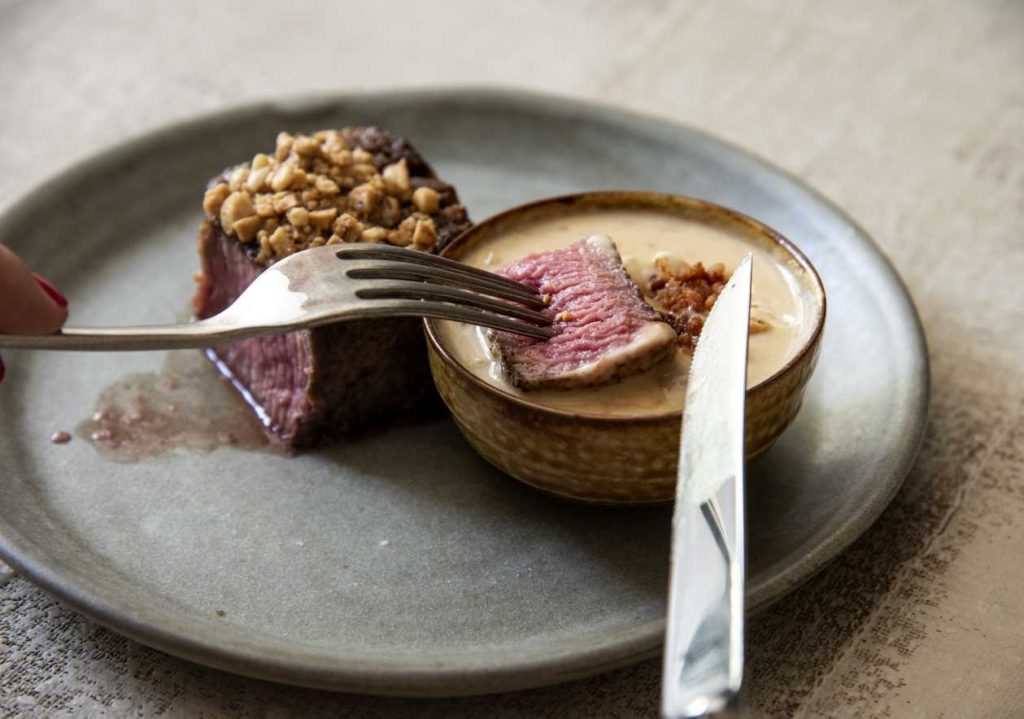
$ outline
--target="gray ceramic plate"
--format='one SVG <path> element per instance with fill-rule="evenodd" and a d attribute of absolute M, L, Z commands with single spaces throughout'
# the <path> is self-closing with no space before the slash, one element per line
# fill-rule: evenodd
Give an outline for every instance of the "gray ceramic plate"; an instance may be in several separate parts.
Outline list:
<path fill-rule="evenodd" d="M 240 449 L 176 450 L 130 464 L 103 459 L 86 440 L 54 447 L 47 436 L 91 414 L 100 390 L 128 373 L 158 370 L 167 359 L 162 353 L 109 355 L 9 353 L 9 378 L 0 388 L 0 554 L 31 579 L 87 615 L 144 643 L 212 666 L 279 681 L 360 692 L 429 695 L 480 693 L 554 683 L 656 655 L 663 629 L 670 519 L 667 509 L 624 511 L 571 505 L 531 490 L 499 474 L 472 453 L 448 420 L 398 428 L 335 449 L 289 458 Z M 71 296 L 76 324 L 173 321 L 182 318 L 196 265 L 194 238 L 204 180 L 219 169 L 271 145 L 277 131 L 377 122 L 412 139 L 445 178 L 455 182 L 476 219 L 534 198 L 588 189 L 619 188 L 659 190 L 706 198 L 753 215 L 793 239 L 817 265 L 828 290 L 830 313 L 820 364 L 800 416 L 780 442 L 751 469 L 749 599 L 754 610 L 778 600 L 853 541 L 882 511 L 911 465 L 924 425 L 929 387 L 925 344 L 915 311 L 898 277 L 864 232 L 844 214 L 797 180 L 726 144 L 687 128 L 606 108 L 528 94 L 463 90 L 350 96 L 247 107 L 171 127 L 117 147 L 57 177 L 8 208 L 0 221 L 0 236 Z"/>

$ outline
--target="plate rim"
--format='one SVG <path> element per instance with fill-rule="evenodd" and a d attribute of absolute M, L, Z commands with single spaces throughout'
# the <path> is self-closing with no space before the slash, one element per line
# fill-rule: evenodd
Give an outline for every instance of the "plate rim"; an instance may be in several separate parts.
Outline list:
<path fill-rule="evenodd" d="M 631 626 L 563 652 L 544 652 L 539 658 L 506 651 L 499 662 L 445 663 L 442 658 L 402 657 L 385 663 L 376 655 L 369 664 L 356 657 L 286 651 L 286 647 L 227 645 L 221 640 L 204 641 L 166 618 L 139 616 L 83 582 L 69 581 L 46 565 L 45 552 L 35 551 L 32 542 L 17 542 L 0 516 L 0 557 L 27 579 L 97 623 L 148 646 L 191 661 L 255 678 L 323 689 L 398 696 L 463 696 L 538 687 L 588 676 L 659 655 L 664 631 L 664 618 Z M 876 261 L 877 267 L 904 298 L 911 331 L 908 340 L 919 350 L 915 369 L 922 380 L 908 402 L 908 413 L 919 418 L 901 452 L 888 458 L 894 470 L 888 481 L 871 483 L 858 512 L 847 515 L 843 522 L 809 551 L 798 556 L 771 577 L 748 589 L 748 612 L 757 613 L 814 576 L 860 536 L 885 510 L 911 470 L 924 438 L 930 402 L 931 384 L 928 345 L 919 313 L 908 288 L 890 260 L 866 230 L 833 201 L 789 171 L 732 142 L 670 118 L 594 100 L 518 87 L 457 85 L 426 88 L 396 88 L 381 90 L 308 93 L 276 99 L 263 98 L 158 125 L 119 142 L 111 143 L 53 173 L 0 205 L 0 222 L 32 210 L 33 198 L 53 182 L 72 183 L 102 166 L 130 157 L 148 146 L 213 123 L 225 123 L 258 113 L 303 114 L 354 101 L 425 103 L 447 100 L 531 107 L 642 128 L 646 133 L 676 140 L 682 134 L 729 151 L 806 196 L 850 228 Z"/>

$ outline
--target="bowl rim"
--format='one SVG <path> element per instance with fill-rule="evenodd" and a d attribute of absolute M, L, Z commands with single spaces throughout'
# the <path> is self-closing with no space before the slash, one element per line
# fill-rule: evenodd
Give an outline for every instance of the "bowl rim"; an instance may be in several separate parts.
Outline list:
<path fill-rule="evenodd" d="M 667 205 L 686 206 L 703 209 L 715 214 L 722 215 L 763 235 L 794 258 L 810 280 L 814 296 L 820 305 L 813 328 L 798 349 L 782 367 L 752 387 L 746 388 L 748 398 L 769 388 L 803 361 L 819 345 L 827 314 L 827 298 L 824 285 L 815 267 L 803 252 L 790 240 L 777 231 L 756 219 L 736 210 L 704 199 L 670 193 L 639 190 L 593 190 L 541 198 L 502 210 L 469 227 L 450 241 L 439 254 L 444 257 L 468 243 L 475 234 L 519 214 L 547 206 L 573 206 L 589 200 L 603 200 L 623 203 L 647 204 L 652 209 L 660 209 Z M 646 424 L 681 418 L 683 409 L 655 414 L 620 416 L 571 411 L 547 406 L 517 396 L 483 380 L 462 364 L 447 348 L 438 336 L 435 319 L 424 318 L 424 326 L 429 346 L 448 365 L 473 384 L 524 410 L 544 413 L 580 422 Z"/>

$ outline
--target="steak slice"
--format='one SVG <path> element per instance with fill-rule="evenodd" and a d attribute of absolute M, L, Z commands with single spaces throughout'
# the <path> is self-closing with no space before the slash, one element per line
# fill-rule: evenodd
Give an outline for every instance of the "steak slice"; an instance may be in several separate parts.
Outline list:
<path fill-rule="evenodd" d="M 558 333 L 550 340 L 541 340 L 500 332 L 491 332 L 493 347 L 512 384 L 523 389 L 566 388 L 612 383 L 628 375 L 644 371 L 674 353 L 677 342 L 676 332 L 643 298 L 639 289 L 625 270 L 616 247 L 608 237 L 596 235 L 565 248 L 531 255 L 501 270 L 499 274 L 537 288 L 543 294 L 550 296 L 550 305 L 545 311 L 553 316 Z"/>
<path fill-rule="evenodd" d="M 470 224 L 453 188 L 438 177 L 409 143 L 378 128 L 347 128 L 304 137 L 279 136 L 277 153 L 271 161 L 265 154 L 213 178 L 203 204 L 208 217 L 200 229 L 198 243 L 202 273 L 193 303 L 198 319 L 222 312 L 268 266 L 281 257 L 306 248 L 347 241 L 386 241 L 435 252 Z M 273 441 L 286 448 L 307 447 L 362 432 L 392 419 L 417 417 L 439 406 L 429 372 L 421 321 L 413 317 L 340 323 L 297 332 L 245 340 L 207 352 L 256 411 Z M 279 172 L 292 175 L 291 184 L 273 180 Z"/>

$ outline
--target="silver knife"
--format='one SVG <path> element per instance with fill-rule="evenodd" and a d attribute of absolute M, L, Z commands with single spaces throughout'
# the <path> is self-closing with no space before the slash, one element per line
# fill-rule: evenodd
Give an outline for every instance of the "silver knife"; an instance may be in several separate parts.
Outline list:
<path fill-rule="evenodd" d="M 744 487 L 744 419 L 751 285 L 752 257 L 748 255 L 721 292 L 704 326 L 693 357 L 686 395 L 673 525 L 672 558 L 662 686 L 662 715 L 667 719 L 702 716 L 712 713 L 736 713 L 743 674 L 745 549 Z"/>

